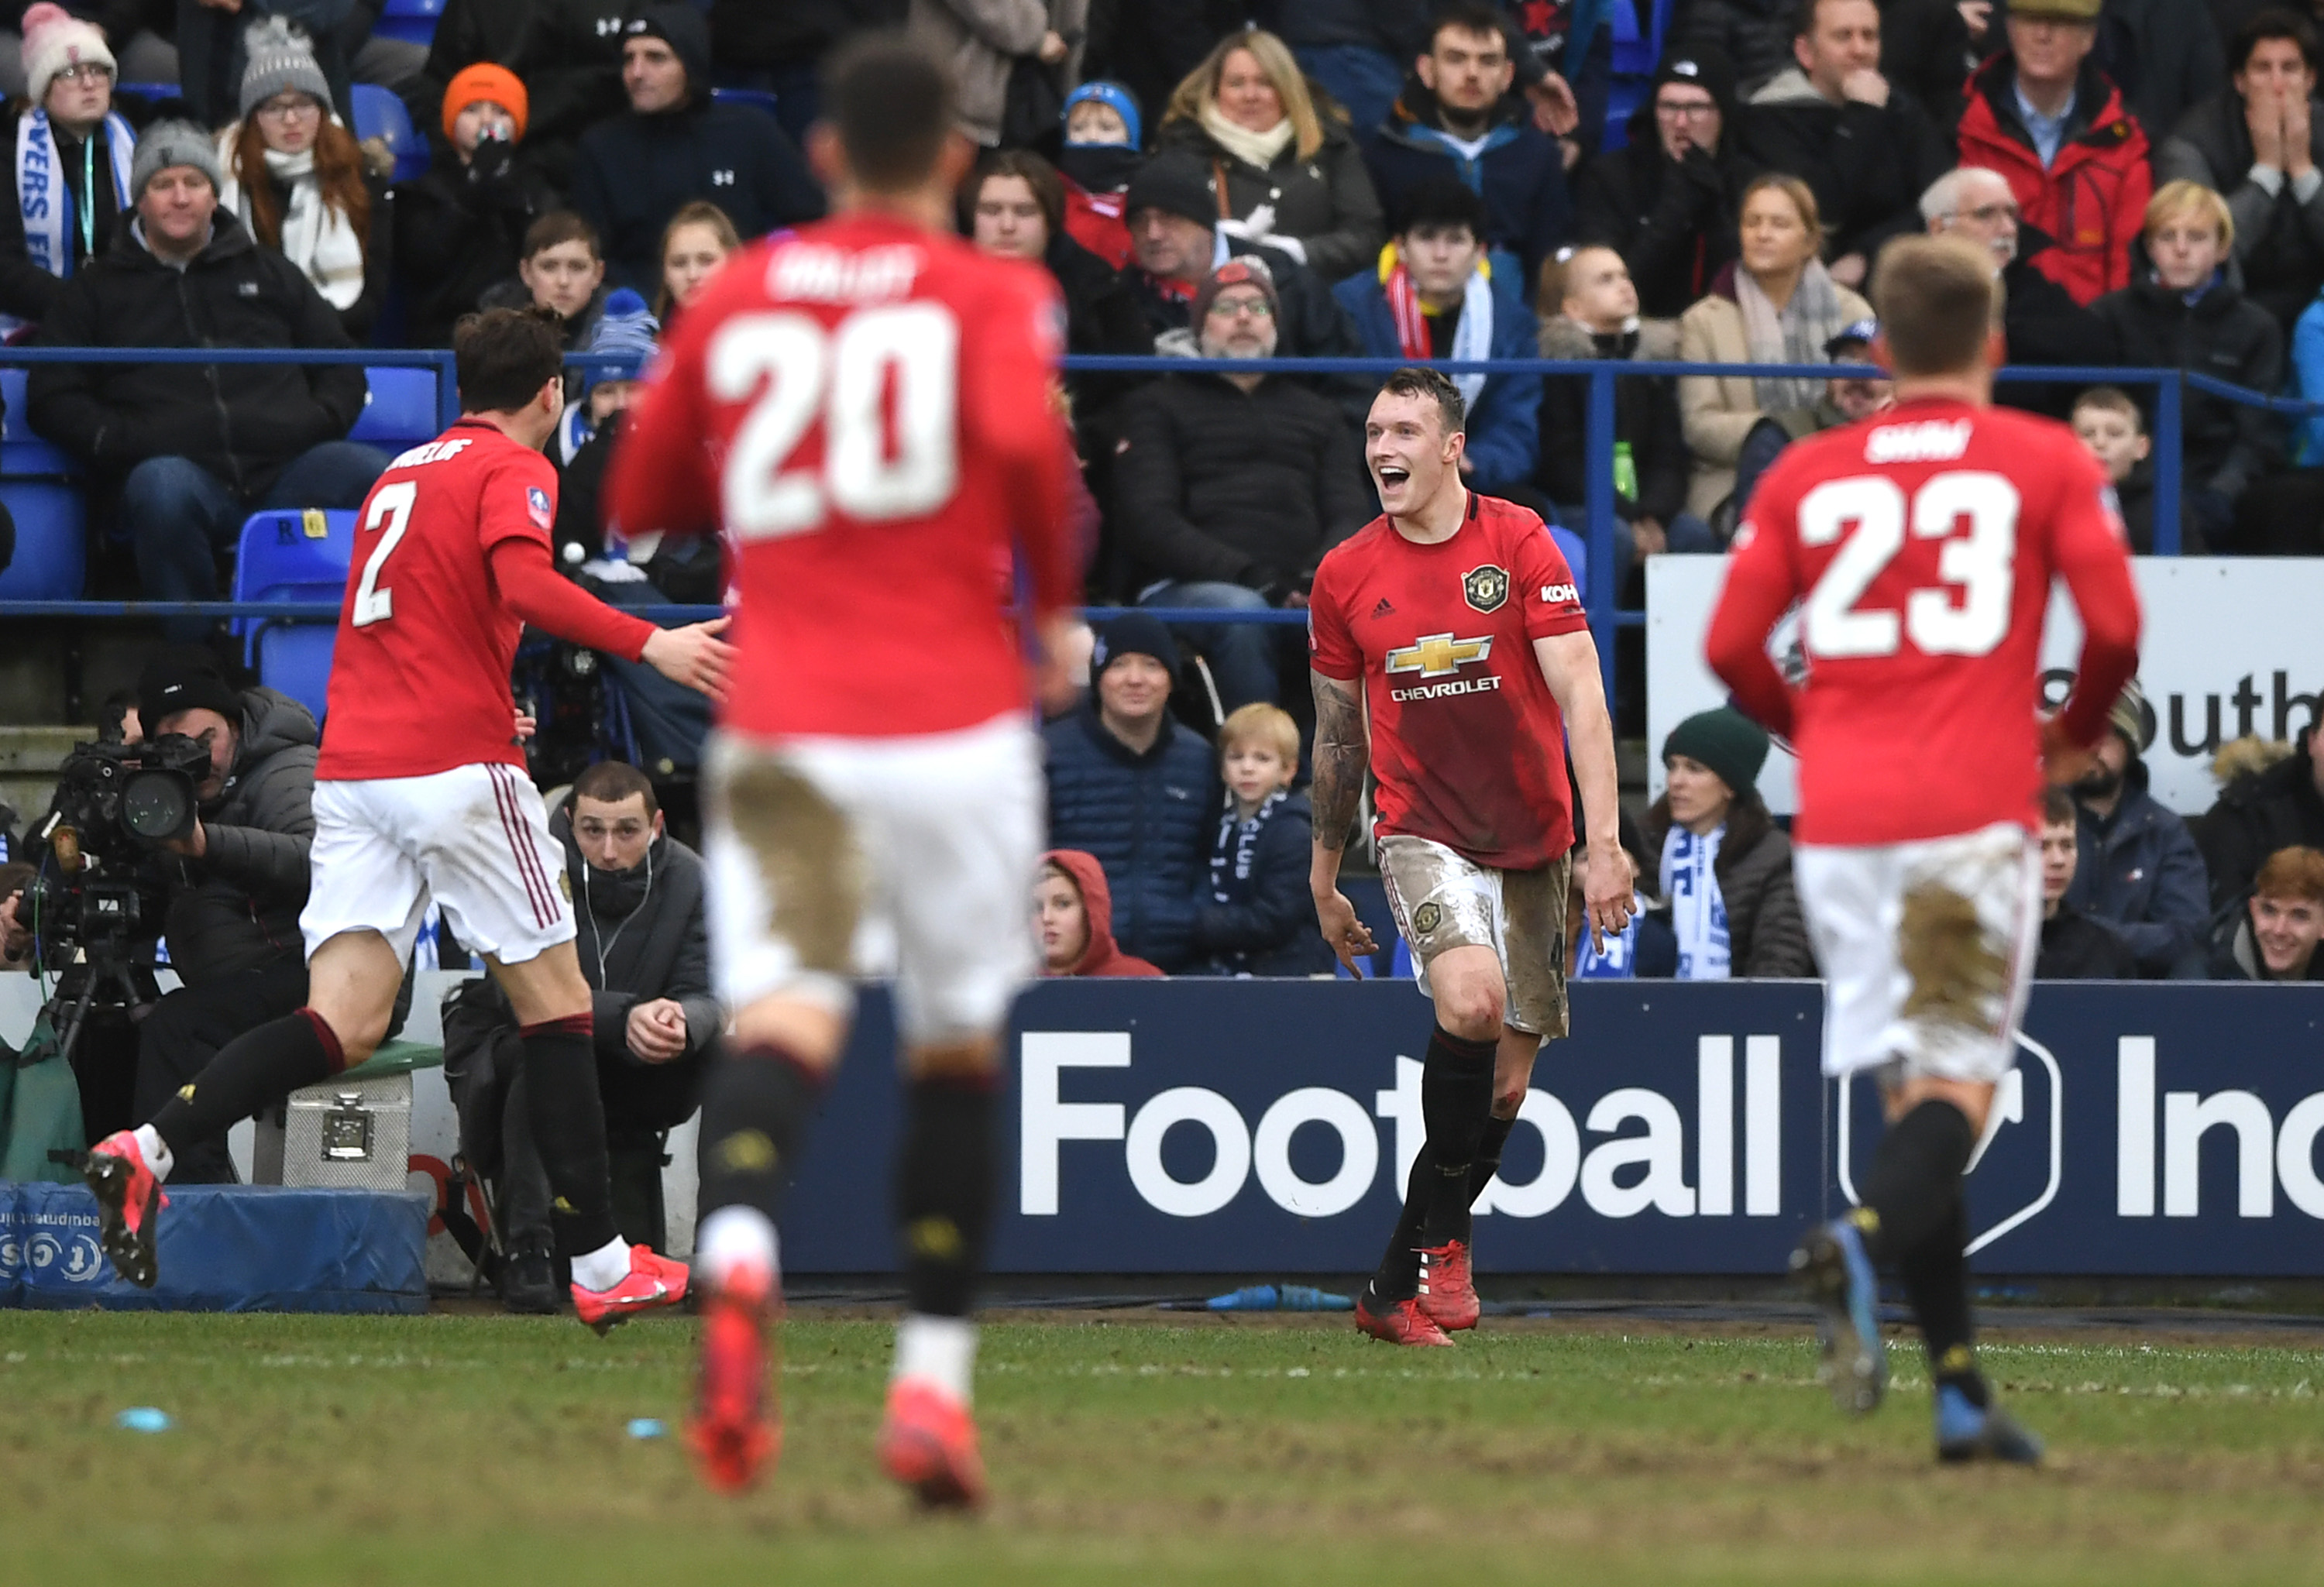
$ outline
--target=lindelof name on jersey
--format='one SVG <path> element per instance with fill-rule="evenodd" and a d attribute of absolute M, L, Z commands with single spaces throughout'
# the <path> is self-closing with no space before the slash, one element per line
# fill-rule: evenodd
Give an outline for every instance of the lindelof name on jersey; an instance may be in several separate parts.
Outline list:
<path fill-rule="evenodd" d="M 1867 433 L 1864 458 L 1872 465 L 1957 460 L 1963 456 L 1972 435 L 1972 422 L 1967 419 L 1945 420 L 1928 420 L 1877 426 Z"/>
<path fill-rule="evenodd" d="M 1416 674 L 1423 679 L 1444 679 L 1441 682 L 1421 682 L 1401 688 L 1390 684 L 1390 700 L 1402 703 L 1495 691 L 1500 687 L 1501 678 L 1489 672 L 1471 677 L 1460 677 L 1461 668 L 1489 660 L 1493 637 L 1458 638 L 1452 632 L 1419 636 L 1412 645 L 1388 650 L 1384 667 L 1388 675 Z"/>
<path fill-rule="evenodd" d="M 890 245 L 857 253 L 797 242 L 777 250 L 769 266 L 767 290 L 776 300 L 859 304 L 897 300 L 909 296 L 923 263 L 922 250 L 911 245 Z"/>
<path fill-rule="evenodd" d="M 438 438 L 406 451 L 395 458 L 390 466 L 399 468 L 444 461 L 454 457 L 473 444 L 472 438 L 444 439 Z"/>

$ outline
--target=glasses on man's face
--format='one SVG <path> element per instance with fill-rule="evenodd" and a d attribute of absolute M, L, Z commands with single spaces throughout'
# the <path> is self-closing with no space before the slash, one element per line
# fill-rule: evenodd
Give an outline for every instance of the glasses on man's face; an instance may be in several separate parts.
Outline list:
<path fill-rule="evenodd" d="M 95 82 L 110 82 L 114 76 L 114 69 L 100 63 L 88 62 L 69 65 L 60 69 L 54 75 L 54 80 L 73 83 L 85 81 Z"/>
<path fill-rule="evenodd" d="M 2014 203 L 1997 202 L 1955 212 L 1959 217 L 1969 219 L 1980 225 L 1994 225 L 2005 218 L 2014 224 L 2021 220 L 2021 209 Z"/>
<path fill-rule="evenodd" d="M 1669 120 L 1705 120 L 1717 113 L 1717 105 L 1711 101 L 1674 103 L 1657 101 L 1655 110 L 1658 116 Z"/>
<path fill-rule="evenodd" d="M 309 97 L 302 97 L 294 100 L 274 100 L 261 106 L 256 114 L 264 120 L 281 121 L 321 115 L 320 102 Z"/>
<path fill-rule="evenodd" d="M 1259 321 L 1272 318 L 1273 309 L 1263 298 L 1250 300 L 1216 300 L 1210 307 L 1208 312 L 1210 318 L 1222 319 L 1247 317 Z"/>

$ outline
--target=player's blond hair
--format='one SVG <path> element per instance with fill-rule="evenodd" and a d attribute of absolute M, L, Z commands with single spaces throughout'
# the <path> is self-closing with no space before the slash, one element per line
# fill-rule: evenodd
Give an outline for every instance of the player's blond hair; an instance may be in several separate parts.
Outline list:
<path fill-rule="evenodd" d="M 1254 743 L 1275 752 L 1287 768 L 1296 769 L 1299 757 L 1299 734 L 1295 719 L 1281 707 L 1262 701 L 1243 706 L 1228 715 L 1219 731 L 1218 746 L 1222 760 L 1238 745 Z"/>
<path fill-rule="evenodd" d="M 1981 367 L 1988 355 L 1990 337 L 2000 311 L 2000 297 L 1989 251 L 1965 239 L 1950 236 L 1908 235 L 1893 240 L 1880 252 L 1871 294 L 1892 373 L 1901 376 L 1956 374 Z"/>
<path fill-rule="evenodd" d="M 2231 209 L 2219 193 L 2194 180 L 2181 179 L 2168 182 L 2154 193 L 2144 213 L 2141 237 L 2150 240 L 2163 225 L 2185 214 L 2199 213 L 2216 226 L 2222 253 L 2233 247 L 2235 228 Z"/>

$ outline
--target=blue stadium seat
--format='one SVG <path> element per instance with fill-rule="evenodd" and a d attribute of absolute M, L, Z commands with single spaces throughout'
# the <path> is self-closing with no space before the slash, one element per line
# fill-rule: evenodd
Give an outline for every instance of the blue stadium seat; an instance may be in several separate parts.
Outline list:
<path fill-rule="evenodd" d="M 375 85 L 357 83 L 352 88 L 354 132 L 359 142 L 376 136 L 383 139 L 395 157 L 394 179 L 399 181 L 414 180 L 427 171 L 430 161 L 429 146 L 414 127 L 404 103 L 392 91 Z"/>
<path fill-rule="evenodd" d="M 1673 0 L 1611 0 L 1610 17 L 1612 38 L 1611 70 L 1616 77 L 1650 78 L 1659 65 L 1665 34 L 1673 9 Z M 1636 10 L 1639 4 L 1646 5 L 1648 14 L 1642 20 Z"/>
<path fill-rule="evenodd" d="M 771 116 L 776 113 L 777 95 L 770 90 L 718 86 L 712 90 L 715 102 L 752 106 L 761 109 Z"/>
<path fill-rule="evenodd" d="M 378 36 L 409 41 L 424 46 L 429 45 L 447 0 L 388 0 L 372 31 Z"/>
<path fill-rule="evenodd" d="M 435 438 L 441 429 L 437 409 L 437 374 L 430 369 L 400 366 L 383 366 L 366 369 L 369 388 L 366 401 L 347 438 L 374 445 L 394 454 Z"/>
<path fill-rule="evenodd" d="M 337 604 L 344 598 L 355 535 L 356 512 L 310 509 L 259 512 L 246 520 L 242 531 L 232 598 L 236 601 L 323 602 Z M 261 682 L 297 698 L 322 719 L 337 625 L 331 622 L 236 619 L 236 631 L 245 638 L 245 664 L 257 670 Z"/>
<path fill-rule="evenodd" d="M 119 82 L 115 85 L 114 92 L 116 97 L 124 96 L 152 104 L 182 97 L 182 89 L 176 84 L 155 82 Z"/>
<path fill-rule="evenodd" d="M 78 478 L 82 472 L 77 459 L 34 433 L 28 423 L 27 370 L 23 366 L 0 368 L 0 401 L 5 404 L 5 417 L 0 419 L 0 479 L 70 480 Z"/>
<path fill-rule="evenodd" d="M 0 576 L 0 600 L 77 600 L 84 594 L 87 553 L 85 503 L 79 487 L 65 481 L 0 480 L 0 498 L 15 521 L 16 542 L 13 561 Z"/>
<path fill-rule="evenodd" d="M 1561 525 L 1553 524 L 1546 526 L 1573 575 L 1577 590 L 1586 597 L 1588 589 L 1589 555 L 1586 542 L 1579 534 Z"/>
<path fill-rule="evenodd" d="M 1609 84 L 1606 120 L 1600 149 L 1609 152 L 1627 147 L 1631 118 L 1646 101 L 1650 78 L 1617 78 Z"/>

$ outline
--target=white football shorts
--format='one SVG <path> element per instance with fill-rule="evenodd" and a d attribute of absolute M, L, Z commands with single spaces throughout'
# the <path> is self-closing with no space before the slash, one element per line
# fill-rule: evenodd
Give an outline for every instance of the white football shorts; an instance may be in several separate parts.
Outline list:
<path fill-rule="evenodd" d="M 733 1010 L 779 993 L 851 1012 L 855 977 L 893 973 L 899 1034 L 908 1045 L 940 1045 L 997 1034 L 1017 992 L 1035 968 L 1030 893 L 1043 844 L 1046 807 L 1039 741 L 1025 717 L 1013 714 L 958 732 L 889 739 L 816 738 L 766 743 L 727 733 L 715 735 L 705 756 L 705 851 L 714 976 L 720 997 Z"/>
<path fill-rule="evenodd" d="M 511 764 L 480 763 L 411 778 L 318 781 L 315 789 L 310 893 L 300 920 L 309 958 L 330 937 L 356 929 L 380 932 L 407 964 L 431 898 L 461 943 L 503 964 L 523 963 L 575 937 L 563 848 L 549 833 L 543 801 L 529 778 Z"/>
<path fill-rule="evenodd" d="M 1900 1065 L 1904 1074 L 1969 1082 L 1997 1083 L 2015 1064 L 2015 1029 L 2026 1007 L 2043 917 L 2038 841 L 2022 826 L 2004 822 L 1966 834 L 1882 845 L 1795 845 L 1794 868 L 1800 902 L 1826 983 L 1822 1069 L 1831 1076 Z"/>

